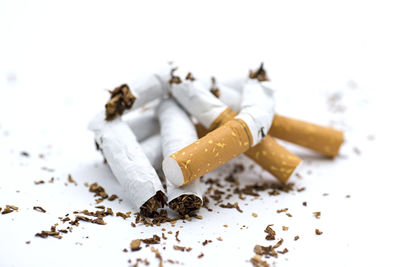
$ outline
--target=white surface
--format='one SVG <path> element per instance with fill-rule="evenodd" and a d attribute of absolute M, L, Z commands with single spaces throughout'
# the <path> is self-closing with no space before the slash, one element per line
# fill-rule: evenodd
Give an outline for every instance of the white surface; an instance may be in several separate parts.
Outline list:
<path fill-rule="evenodd" d="M 205 218 L 187 223 L 178 222 L 176 227 L 166 226 L 167 230 L 180 231 L 181 245 L 194 247 L 190 253 L 173 250 L 174 238 L 169 234 L 165 251 L 158 246 L 165 259 L 179 260 L 187 266 L 228 265 L 249 266 L 254 244 L 269 245 L 263 231 L 267 224 L 273 223 L 278 236 L 283 237 L 290 253 L 268 261 L 279 266 L 398 266 L 399 219 L 397 214 L 399 199 L 398 151 L 399 147 L 398 102 L 400 63 L 398 26 L 400 22 L 397 1 L 286 1 L 237 3 L 213 1 L 209 5 L 184 2 L 143 2 L 139 4 L 86 2 L 44 2 L 0 1 L 0 206 L 11 204 L 19 206 L 21 211 L 0 216 L 0 266 L 128 266 L 127 259 L 147 257 L 154 265 L 158 264 L 148 247 L 134 253 L 122 253 L 132 239 L 149 237 L 161 232 L 159 228 L 133 227 L 119 217 L 106 218 L 107 226 L 83 224 L 61 240 L 35 238 L 34 234 L 59 221 L 57 217 L 77 209 L 94 209 L 94 197 L 82 183 L 98 182 L 111 194 L 115 193 L 125 200 L 104 203 L 117 211 L 132 211 L 126 196 L 94 147 L 92 134 L 86 129 L 87 122 L 103 107 L 109 94 L 105 91 L 152 70 L 158 63 L 173 59 L 188 67 L 195 73 L 220 77 L 237 76 L 264 60 L 269 75 L 276 85 L 276 109 L 280 114 L 323 124 L 331 124 L 346 131 L 346 141 L 338 159 L 331 161 L 297 147 L 286 146 L 303 158 L 302 179 L 295 178 L 296 187 L 306 186 L 306 191 L 270 197 L 264 192 L 261 199 L 236 200 L 245 212 L 215 207 L 212 213 L 203 209 L 200 214 Z M 269 175 L 256 170 L 243 173 L 241 181 L 272 179 Z M 210 175 L 214 178 L 224 176 L 232 165 L 228 164 Z M 32 181 L 49 180 L 53 175 L 56 179 L 54 184 L 34 185 Z M 69 172 L 79 184 L 63 186 Z M 327 105 L 327 98 L 335 94 L 339 97 L 335 105 Z M 293 218 L 275 212 L 282 208 L 289 208 Z M 34 205 L 43 206 L 48 212 L 44 214 L 31 210 Z M 312 211 L 322 211 L 321 220 L 314 219 Z M 29 151 L 31 158 L 20 157 L 20 151 Z M 204 247 L 199 242 L 212 238 L 213 242 Z M 54 173 L 41 170 L 43 166 L 54 168 Z M 324 234 L 317 237 L 313 231 L 318 227 Z M 343 105 L 346 112 L 331 113 Z M 355 146 L 361 150 L 361 156 L 352 152 Z M 281 231 L 281 225 L 289 226 L 289 232 Z M 200 251 L 206 255 L 201 259 L 196 259 Z M 302 201 L 308 201 L 308 208 L 301 205 Z M 38 158 L 39 153 L 45 153 L 45 159 Z M 251 216 L 252 211 L 258 213 L 257 219 Z M 223 238 L 222 243 L 214 239 L 219 236 Z M 291 241 L 298 233 L 300 240 Z M 371 133 L 376 140 L 367 140 Z M 248 227 L 240 231 L 243 224 Z"/>

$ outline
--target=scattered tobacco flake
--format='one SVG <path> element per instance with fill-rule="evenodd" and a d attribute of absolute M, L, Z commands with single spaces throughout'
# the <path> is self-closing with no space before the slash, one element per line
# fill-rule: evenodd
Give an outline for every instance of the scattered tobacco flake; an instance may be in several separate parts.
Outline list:
<path fill-rule="evenodd" d="M 54 183 L 54 179 L 55 180 L 53 176 L 48 182 L 50 183 Z"/>
<path fill-rule="evenodd" d="M 346 195 L 346 198 L 350 198 L 351 196 L 350 195 Z"/>
<path fill-rule="evenodd" d="M 353 150 L 355 154 L 360 155 L 361 154 L 361 150 L 359 148 L 355 147 L 354 146 Z"/>
<path fill-rule="evenodd" d="M 164 231 L 162 234 L 162 238 L 165 240 L 167 240 L 167 236 L 166 238 Z"/>
<path fill-rule="evenodd" d="M 328 193 L 323 193 L 323 196 L 328 196 L 330 194 Z"/>
<path fill-rule="evenodd" d="M 307 202 L 303 202 L 302 204 L 303 206 L 307 206 Z"/>
<path fill-rule="evenodd" d="M 178 250 L 183 252 L 185 251 L 189 252 L 193 249 L 189 248 L 187 248 L 183 246 L 179 246 L 175 245 L 173 246 L 174 250 Z"/>
<path fill-rule="evenodd" d="M 118 198 L 118 196 L 114 194 L 112 194 L 108 199 L 109 201 L 113 201 Z"/>
<path fill-rule="evenodd" d="M 188 72 L 185 78 L 185 80 L 195 81 L 196 80 L 193 76 L 191 72 Z"/>
<path fill-rule="evenodd" d="M 203 196 L 203 207 L 209 211 L 209 212 L 213 211 L 212 209 L 208 207 L 208 205 L 210 202 L 207 196 Z"/>
<path fill-rule="evenodd" d="M 159 267 L 163 267 L 163 260 L 161 255 L 159 251 L 153 247 L 151 247 L 151 251 L 155 253 L 155 256 L 158 260 L 159 258 Z"/>
<path fill-rule="evenodd" d="M 202 242 L 203 247 L 204 246 L 208 244 L 208 243 L 212 243 L 212 240 L 206 240 Z"/>
<path fill-rule="evenodd" d="M 216 239 L 219 241 L 223 241 L 222 237 L 217 237 Z"/>
<path fill-rule="evenodd" d="M 285 214 L 289 217 L 293 217 L 290 213 L 287 213 Z"/>
<path fill-rule="evenodd" d="M 72 177 L 70 173 L 68 176 L 68 182 L 71 183 L 75 184 L 76 187 L 77 185 L 77 183 Z"/>
<path fill-rule="evenodd" d="M 285 248 L 281 251 L 276 251 L 280 254 L 285 254 L 290 251 L 286 248 Z"/>
<path fill-rule="evenodd" d="M 95 193 L 94 197 L 98 196 L 102 198 L 100 199 L 106 199 L 108 198 L 108 194 L 106 193 L 104 188 L 96 183 L 92 183 L 89 187 L 89 192 Z"/>
<path fill-rule="evenodd" d="M 255 267 L 268 267 L 270 266 L 266 261 L 262 260 L 262 259 L 260 255 L 257 255 L 253 256 L 250 260 L 250 261 L 253 265 Z"/>
<path fill-rule="evenodd" d="M 63 238 L 62 237 L 60 234 L 60 231 L 57 231 L 56 228 L 58 224 L 54 224 L 56 225 L 51 226 L 50 231 L 46 231 L 44 230 L 39 233 L 36 233 L 35 236 L 43 238 L 46 238 L 50 236 L 59 239 Z"/>
<path fill-rule="evenodd" d="M 294 241 L 297 241 L 300 237 L 298 235 L 294 237 Z"/>
<path fill-rule="evenodd" d="M 158 215 L 157 210 L 160 208 L 164 207 L 164 206 L 166 203 L 165 198 L 166 200 L 166 198 L 163 192 L 159 191 L 155 194 L 155 195 L 145 202 L 140 208 L 140 214 L 143 216 L 152 218 L 157 215 Z"/>
<path fill-rule="evenodd" d="M 180 241 L 179 237 L 178 239 L 179 231 L 176 231 L 175 236 L 176 241 L 179 242 L 180 242 Z"/>
<path fill-rule="evenodd" d="M 324 233 L 318 229 L 315 229 L 316 236 L 317 235 L 321 235 Z"/>
<path fill-rule="evenodd" d="M 101 209 L 105 209 L 105 206 L 103 205 L 97 205 L 99 206 L 95 206 L 95 208 Z"/>
<path fill-rule="evenodd" d="M 280 213 L 288 211 L 288 208 L 283 208 L 285 209 L 279 209 L 275 212 Z"/>
<path fill-rule="evenodd" d="M 139 239 L 135 239 L 137 240 L 132 240 L 130 244 L 130 247 L 131 251 L 137 251 L 141 249 L 140 244 L 141 246 L 141 240 Z"/>
<path fill-rule="evenodd" d="M 227 204 L 220 204 L 219 206 L 223 208 L 234 208 L 241 213 L 243 212 L 243 209 L 242 211 L 238 204 L 238 202 L 236 202 L 233 204 L 232 204 L 228 202 Z"/>
<path fill-rule="evenodd" d="M 134 227 L 136 227 L 136 224 L 133 222 L 131 222 L 131 226 Z"/>
<path fill-rule="evenodd" d="M 227 228 L 229 226 L 226 224 L 224 224 L 223 227 Z"/>
<path fill-rule="evenodd" d="M 15 206 L 11 205 L 6 205 L 6 206 L 2 212 L 0 213 L 4 215 L 5 214 L 12 213 L 10 212 L 18 211 L 19 208 Z"/>
<path fill-rule="evenodd" d="M 264 81 L 269 81 L 269 79 L 266 72 L 264 68 L 264 64 L 262 63 L 261 63 L 259 68 L 255 71 L 250 70 L 249 77 L 251 79 L 256 79 L 261 82 Z"/>
<path fill-rule="evenodd" d="M 302 188 L 297 189 L 297 192 L 301 192 L 305 190 L 307 188 L 303 187 L 300 187 Z"/>
<path fill-rule="evenodd" d="M 24 151 L 23 151 L 19 154 L 22 156 L 26 157 L 30 157 L 30 154 L 28 152 Z"/>
<path fill-rule="evenodd" d="M 109 90 L 110 95 L 110 99 L 109 100 L 106 104 L 105 106 L 106 120 L 112 120 L 118 115 L 122 115 L 123 111 L 132 107 L 136 98 L 135 97 L 131 92 L 129 86 L 126 84 L 122 84 L 121 86 L 117 87 L 113 90 Z"/>
<path fill-rule="evenodd" d="M 131 217 L 131 212 L 124 213 L 120 212 L 117 212 L 116 215 L 118 217 L 122 217 L 125 221 L 126 219 Z"/>
<path fill-rule="evenodd" d="M 302 179 L 303 178 L 301 174 L 299 173 L 295 173 L 295 176 L 300 179 Z"/>
<path fill-rule="evenodd" d="M 203 204 L 201 199 L 195 195 L 193 194 L 185 194 L 176 198 L 169 202 L 169 206 L 173 211 L 177 212 L 181 215 L 185 215 L 188 214 L 193 215 L 201 208 Z"/>
<path fill-rule="evenodd" d="M 320 219 L 321 213 L 322 212 L 316 211 L 318 212 L 313 212 L 313 215 L 316 217 L 314 218 Z"/>
<path fill-rule="evenodd" d="M 219 88 L 218 88 L 216 83 L 216 79 L 215 77 L 211 77 L 211 86 L 210 91 L 215 97 L 219 98 L 220 96 L 220 92 Z"/>
<path fill-rule="evenodd" d="M 158 235 L 153 235 L 153 237 L 145 239 L 141 239 L 142 242 L 146 244 L 159 244 L 161 239 L 160 238 Z"/>
<path fill-rule="evenodd" d="M 174 74 L 177 69 L 177 67 L 173 68 L 172 68 L 170 73 L 171 79 L 170 77 L 169 84 L 171 85 L 175 83 L 175 84 L 179 84 L 183 82 L 182 81 L 180 77 L 175 75 Z"/>
<path fill-rule="evenodd" d="M 285 226 L 282 226 L 282 230 L 284 231 L 288 231 L 289 227 Z"/>
<path fill-rule="evenodd" d="M 39 206 L 34 206 L 33 209 L 34 210 L 44 213 L 46 213 L 46 210 Z"/>
<path fill-rule="evenodd" d="M 31 241 L 27 241 L 24 243 L 29 244 L 31 243 Z"/>
<path fill-rule="evenodd" d="M 204 257 L 204 253 L 200 253 L 197 257 L 197 258 L 201 259 L 200 258 Z"/>
<path fill-rule="evenodd" d="M 44 180 L 40 180 L 38 181 L 34 181 L 35 186 L 36 185 L 43 184 L 46 182 Z"/>
<path fill-rule="evenodd" d="M 276 232 L 271 228 L 272 224 L 271 224 L 269 225 L 268 225 L 264 231 L 265 233 L 266 231 L 267 235 L 265 239 L 268 240 L 275 240 L 275 238 Z"/>
<path fill-rule="evenodd" d="M 256 213 L 252 213 L 253 218 L 254 217 L 258 217 L 258 214 Z"/>

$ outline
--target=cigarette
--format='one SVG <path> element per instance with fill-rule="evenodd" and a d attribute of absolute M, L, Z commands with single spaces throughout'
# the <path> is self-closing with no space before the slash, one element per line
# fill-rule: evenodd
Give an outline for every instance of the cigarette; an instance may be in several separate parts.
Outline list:
<path fill-rule="evenodd" d="M 326 127 L 300 120 L 295 119 L 276 114 L 275 115 L 270 130 L 268 134 L 279 139 L 293 143 L 302 146 L 320 153 L 329 157 L 334 157 L 338 155 L 340 148 L 344 141 L 344 136 L 343 132 L 329 127 Z M 220 95 L 219 99 L 226 104 L 233 110 L 237 112 L 240 110 L 240 106 L 236 103 L 240 102 L 241 96 L 237 90 L 222 84 L 216 84 L 215 79 L 211 84 L 210 89 L 218 87 Z M 232 84 L 239 81 L 235 80 Z"/>
<path fill-rule="evenodd" d="M 286 182 L 291 176 L 302 160 L 280 146 L 271 138 L 262 139 L 263 133 L 268 131 L 269 126 L 267 121 L 271 119 L 271 115 L 261 108 L 263 103 L 273 109 L 273 105 L 260 93 L 261 88 L 257 88 L 257 93 L 251 94 L 244 103 L 243 113 L 239 114 L 234 120 L 236 113 L 230 109 L 195 80 L 171 85 L 171 91 L 174 97 L 205 127 L 212 131 L 202 138 L 167 158 L 163 162 L 163 168 L 166 178 L 178 186 L 187 184 L 231 159 L 246 151 L 252 146 L 260 142 L 257 146 L 251 148 L 255 152 L 247 154 L 255 161 L 262 164 L 261 166 L 274 175 L 282 182 Z M 263 162 L 262 159 L 267 159 L 271 154 L 280 159 L 272 162 Z M 252 80 L 249 84 L 249 89 L 255 89 L 256 84 Z M 255 101 L 253 106 L 249 105 L 251 101 Z"/>
<path fill-rule="evenodd" d="M 161 166 L 163 158 L 162 152 L 161 141 L 161 136 L 159 133 L 149 137 L 141 142 L 140 143 L 144 153 L 155 170 L 157 170 L 161 169 Z"/>
<path fill-rule="evenodd" d="M 140 109 L 123 116 L 122 120 L 127 123 L 129 127 L 134 133 L 138 142 L 141 142 L 147 138 L 159 133 L 160 129 L 158 120 L 155 113 L 155 109 L 148 109 L 142 110 Z"/>
<path fill-rule="evenodd" d="M 160 103 L 157 114 L 159 119 L 161 131 L 161 138 L 162 150 L 164 158 L 167 158 L 176 152 L 198 140 L 196 130 L 191 120 L 186 112 L 172 99 L 166 99 Z M 202 188 L 199 180 L 180 188 L 173 184 L 167 178 L 167 194 L 170 208 L 181 215 L 192 215 L 200 209 L 202 205 Z"/>
<path fill-rule="evenodd" d="M 118 116 L 122 115 L 125 112 L 131 111 L 143 106 L 146 104 L 167 94 L 169 85 L 168 84 L 173 67 L 171 63 L 166 66 L 164 66 L 157 71 L 148 75 L 141 77 L 132 83 L 127 84 L 123 84 L 110 91 L 110 98 L 105 107 L 105 115 L 106 120 L 112 120 Z"/>
<path fill-rule="evenodd" d="M 138 210 L 145 216 L 151 217 L 155 214 L 156 210 L 162 207 L 165 202 L 165 193 L 159 178 L 155 170 L 151 165 L 148 159 L 144 153 L 134 134 L 125 122 L 118 118 L 112 121 L 105 121 L 103 113 L 99 113 L 89 124 L 89 129 L 93 131 L 95 135 L 95 139 L 113 173 L 125 191 L 126 191 L 134 209 Z"/>

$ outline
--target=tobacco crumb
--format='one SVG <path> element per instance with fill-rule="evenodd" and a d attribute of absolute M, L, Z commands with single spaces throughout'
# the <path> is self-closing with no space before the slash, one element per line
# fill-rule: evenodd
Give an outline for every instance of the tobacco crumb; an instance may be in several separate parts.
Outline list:
<path fill-rule="evenodd" d="M 131 241 L 130 246 L 131 251 L 136 251 L 141 249 L 140 244 L 141 246 L 141 241 L 140 239 L 136 239 L 136 240 Z"/>
<path fill-rule="evenodd" d="M 253 218 L 254 217 L 258 217 L 258 214 L 256 213 L 252 213 Z"/>
<path fill-rule="evenodd" d="M 122 115 L 123 111 L 127 109 L 129 109 L 133 106 L 135 99 L 135 97 L 131 92 L 128 85 L 126 84 L 122 84 L 121 86 L 117 87 L 113 90 L 109 90 L 110 95 L 110 99 L 109 100 L 106 104 L 105 106 L 106 110 L 106 120 L 112 120 L 118 115 Z"/>
<path fill-rule="evenodd" d="M 350 198 L 351 196 L 350 195 L 346 195 L 346 198 Z"/>
<path fill-rule="evenodd" d="M 141 240 L 143 243 L 148 244 L 159 244 L 161 239 L 158 235 L 153 235 L 153 237 L 152 238 L 142 239 Z"/>
<path fill-rule="evenodd" d="M 18 207 L 11 205 L 6 205 L 6 206 L 2 212 L 1 214 L 4 214 L 2 215 L 6 214 L 16 211 L 20 210 L 19 209 Z"/>
<path fill-rule="evenodd" d="M 183 246 L 179 246 L 175 245 L 173 246 L 174 250 L 178 250 L 183 252 L 185 251 L 189 252 L 193 249 L 189 248 L 187 248 Z"/>
<path fill-rule="evenodd" d="M 131 217 L 131 212 L 124 213 L 120 212 L 117 212 L 116 215 L 118 217 L 122 217 L 125 221 L 126 219 Z"/>
<path fill-rule="evenodd" d="M 328 196 L 330 194 L 328 193 L 323 193 L 323 196 Z"/>
<path fill-rule="evenodd" d="M 177 69 L 177 67 L 173 68 L 172 68 L 170 73 L 171 79 L 170 77 L 169 84 L 171 85 L 175 83 L 175 84 L 179 84 L 183 82 L 182 81 L 180 77 L 175 75 L 174 74 Z"/>
<path fill-rule="evenodd" d="M 242 211 L 238 204 L 238 202 L 236 202 L 233 204 L 232 204 L 228 202 L 227 204 L 220 204 L 219 206 L 223 208 L 234 208 L 241 213 L 243 212 L 243 209 Z"/>
<path fill-rule="evenodd" d="M 155 257 L 158 259 L 159 259 L 159 267 L 163 267 L 163 260 L 161 255 L 158 250 L 158 249 L 153 248 L 155 247 L 151 247 L 151 251 L 155 253 Z"/>
<path fill-rule="evenodd" d="M 30 157 L 30 154 L 28 152 L 24 151 L 23 150 L 20 154 L 21 156 Z"/>
<path fill-rule="evenodd" d="M 284 231 L 288 231 L 289 227 L 285 226 L 282 226 L 282 230 Z"/>
<path fill-rule="evenodd" d="M 268 240 L 275 240 L 275 238 L 276 232 L 271 228 L 272 224 L 271 224 L 269 225 L 268 225 L 264 231 L 265 233 L 266 231 L 267 235 L 265 239 Z"/>
<path fill-rule="evenodd" d="M 178 239 L 179 231 L 176 231 L 175 236 L 176 241 L 179 242 L 180 242 L 179 237 Z"/>
<path fill-rule="evenodd" d="M 212 243 L 212 240 L 206 240 L 202 242 L 203 247 L 204 246 L 208 244 L 208 243 Z"/>
<path fill-rule="evenodd" d="M 169 202 L 169 207 L 176 212 L 177 212 L 181 215 L 187 215 L 185 214 L 193 215 L 201 208 L 203 204 L 201 199 L 195 195 L 192 194 L 188 195 L 187 193 L 176 198 Z"/>
<path fill-rule="evenodd" d="M 108 194 L 106 193 L 104 188 L 96 183 L 92 183 L 94 184 L 90 184 L 89 188 L 89 192 L 95 193 L 94 197 L 98 196 L 103 200 L 108 198 Z M 97 200 L 96 201 L 97 203 Z"/>
<path fill-rule="evenodd" d="M 46 210 L 39 206 L 34 206 L 33 209 L 34 210 L 44 213 L 46 213 Z"/>
<path fill-rule="evenodd" d="M 294 241 L 297 241 L 300 237 L 298 235 L 294 237 Z"/>
<path fill-rule="evenodd" d="M 70 173 L 68 176 L 68 182 L 71 183 L 75 184 L 76 187 L 77 185 L 77 183 L 72 177 Z"/>
<path fill-rule="evenodd" d="M 165 240 L 167 240 L 167 236 L 166 238 L 165 233 L 162 233 L 162 238 Z"/>
<path fill-rule="evenodd" d="M 53 176 L 48 182 L 50 183 L 54 183 L 54 179 L 55 180 Z"/>
<path fill-rule="evenodd" d="M 217 237 L 216 239 L 220 241 L 223 241 L 222 237 Z"/>
<path fill-rule="evenodd" d="M 263 65 L 263 63 L 261 63 L 259 68 L 255 71 L 250 70 L 249 77 L 251 79 L 256 79 L 261 82 L 264 81 L 269 81 L 269 79 Z"/>
<path fill-rule="evenodd" d="M 302 188 L 297 189 L 297 192 L 301 192 L 305 190 L 307 188 L 303 187 L 300 187 Z"/>
<path fill-rule="evenodd" d="M 286 254 L 289 250 L 287 248 L 283 248 L 285 249 L 281 251 L 276 251 L 280 254 Z"/>
<path fill-rule="evenodd" d="M 355 154 L 360 155 L 361 154 L 361 150 L 359 148 L 355 147 L 354 146 L 353 150 Z"/>
<path fill-rule="evenodd" d="M 31 241 L 27 241 L 24 243 L 29 244 L 31 243 Z"/>
<path fill-rule="evenodd" d="M 275 212 L 280 213 L 288 211 L 288 208 L 283 208 L 285 209 L 279 209 Z"/>
<path fill-rule="evenodd" d="M 229 226 L 226 224 L 222 226 L 225 227 L 227 228 Z"/>
<path fill-rule="evenodd" d="M 277 248 L 281 246 L 284 240 L 282 239 L 280 239 L 273 247 L 273 248 Z"/>
<path fill-rule="evenodd" d="M 303 202 L 302 204 L 303 206 L 307 206 L 307 202 Z"/>
<path fill-rule="evenodd" d="M 321 235 L 324 233 L 318 229 L 315 229 L 316 236 L 317 235 Z"/>
<path fill-rule="evenodd" d="M 114 194 L 112 195 L 108 198 L 109 201 L 113 201 L 118 198 L 118 196 Z"/>
<path fill-rule="evenodd" d="M 250 260 L 250 261 L 253 265 L 255 267 L 268 267 L 270 266 L 266 261 L 262 260 L 260 255 L 257 255 L 253 256 Z"/>
<path fill-rule="evenodd" d="M 197 257 L 197 258 L 201 259 L 200 258 L 204 257 L 204 253 L 200 253 Z"/>
<path fill-rule="evenodd" d="M 44 180 L 40 180 L 38 181 L 34 181 L 35 186 L 36 185 L 43 184 L 46 182 Z"/>
<path fill-rule="evenodd" d="M 322 212 L 317 211 L 319 212 L 313 212 L 313 215 L 316 217 L 314 218 L 320 219 L 321 213 Z"/>
<path fill-rule="evenodd" d="M 131 221 L 131 226 L 134 227 L 136 227 L 136 224 L 132 222 Z"/>
<path fill-rule="evenodd" d="M 289 217 L 293 217 L 290 213 L 287 213 L 285 214 Z"/>
<path fill-rule="evenodd" d="M 195 81 L 196 80 L 192 74 L 191 72 L 188 72 L 185 78 L 185 80 Z"/>

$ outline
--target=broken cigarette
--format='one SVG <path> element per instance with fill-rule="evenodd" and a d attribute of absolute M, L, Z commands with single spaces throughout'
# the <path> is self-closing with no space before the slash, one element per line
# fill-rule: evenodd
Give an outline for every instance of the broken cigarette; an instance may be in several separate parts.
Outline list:
<path fill-rule="evenodd" d="M 234 119 L 236 113 L 229 108 L 196 81 L 185 81 L 171 86 L 171 91 L 174 97 L 204 126 L 210 130 L 216 129 L 187 147 L 163 160 L 163 168 L 166 178 L 176 185 L 184 185 L 219 166 L 249 149 L 252 145 L 262 141 L 250 150 L 249 156 L 281 181 L 286 182 L 294 172 L 301 160 L 278 144 L 271 138 L 262 138 L 263 134 L 268 130 L 269 126 L 267 121 L 271 121 L 273 111 L 270 115 L 263 107 L 263 103 L 273 109 L 271 105 L 271 98 L 265 95 L 264 88 L 258 87 L 257 83 L 250 81 L 248 89 L 256 89 L 255 93 L 251 93 L 244 102 L 243 112 Z M 190 155 L 196 154 L 195 159 Z M 250 104 L 254 100 L 254 107 Z"/>
<path fill-rule="evenodd" d="M 164 189 L 155 170 L 150 163 L 136 139 L 135 135 L 125 122 L 118 118 L 112 121 L 105 121 L 103 113 L 99 113 L 89 124 L 89 129 L 95 133 L 95 139 L 108 163 L 113 173 L 123 188 L 127 193 L 135 209 L 140 211 L 143 215 L 151 217 L 156 210 L 164 205 L 165 199 Z"/>
<path fill-rule="evenodd" d="M 160 103 L 157 114 L 158 114 L 160 124 L 162 149 L 164 158 L 167 158 L 176 152 L 198 140 L 196 130 L 187 113 L 172 99 L 166 99 Z M 190 214 L 191 215 L 197 212 L 202 207 L 202 194 L 201 185 L 199 180 L 194 181 L 194 182 L 180 188 L 173 184 L 167 179 L 167 194 L 170 208 L 182 215 Z"/>
<path fill-rule="evenodd" d="M 344 141 L 344 136 L 343 132 L 329 127 L 326 127 L 311 123 L 275 114 L 269 133 L 272 136 L 310 149 L 330 157 L 334 157 L 338 155 L 340 148 Z M 233 110 L 237 112 L 240 110 L 240 106 L 236 103 L 240 102 L 241 96 L 237 90 L 222 84 L 216 83 L 214 78 L 211 83 L 210 90 L 217 88 L 219 89 L 219 99 L 226 104 Z M 235 82 L 239 82 L 236 79 Z M 239 84 L 243 84 L 240 81 Z"/>
<path fill-rule="evenodd" d="M 172 64 L 168 64 L 157 71 L 146 76 L 141 77 L 132 83 L 128 84 L 123 84 L 111 91 L 110 92 L 110 98 L 105 107 L 106 120 L 112 120 L 125 112 L 134 110 L 154 100 L 159 98 L 168 93 L 168 82 L 170 78 L 173 67 Z"/>

